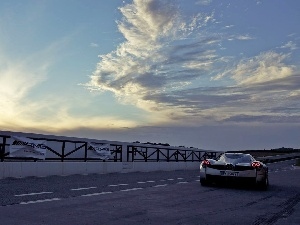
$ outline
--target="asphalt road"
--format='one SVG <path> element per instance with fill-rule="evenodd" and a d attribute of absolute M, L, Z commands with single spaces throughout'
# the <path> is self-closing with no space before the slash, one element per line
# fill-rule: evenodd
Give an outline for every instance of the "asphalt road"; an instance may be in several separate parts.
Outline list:
<path fill-rule="evenodd" d="M 103 224 L 122 225 L 131 224 L 156 224 L 160 225 L 173 224 L 191 225 L 200 224 L 228 225 L 241 224 L 246 225 L 250 224 L 261 225 L 281 224 L 300 225 L 300 169 L 293 168 L 294 160 L 269 164 L 270 176 L 270 187 L 266 192 L 247 187 L 223 186 L 202 187 L 199 183 L 198 170 L 184 171 L 115 174 L 93 175 L 78 175 L 61 177 L 57 176 L 38 178 L 33 177 L 29 178 L 17 179 L 8 178 L 0 180 L 0 224 L 7 225 L 13 224 L 32 225 L 53 224 L 57 225 L 62 224 L 82 225 Z"/>

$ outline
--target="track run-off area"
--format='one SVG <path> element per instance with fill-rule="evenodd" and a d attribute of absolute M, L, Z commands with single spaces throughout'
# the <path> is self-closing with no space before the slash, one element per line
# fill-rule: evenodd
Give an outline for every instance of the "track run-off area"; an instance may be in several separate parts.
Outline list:
<path fill-rule="evenodd" d="M 258 190 L 252 187 L 239 187 L 232 185 L 202 187 L 199 182 L 199 170 L 146 172 L 99 174 L 62 176 L 15 178 L 7 178 L 0 180 L 0 212 L 1 224 L 9 225 L 14 224 L 31 225 L 54 224 L 71 224 L 75 225 L 90 224 L 114 224 L 118 225 L 131 224 L 180 224 L 184 225 L 207 224 L 217 224 L 226 225 L 241 224 L 245 225 L 250 224 L 262 225 L 269 224 L 279 224 L 300 225 L 300 169 L 294 166 L 295 160 L 287 161 L 269 164 L 269 177 L 270 185 L 267 191 Z"/>

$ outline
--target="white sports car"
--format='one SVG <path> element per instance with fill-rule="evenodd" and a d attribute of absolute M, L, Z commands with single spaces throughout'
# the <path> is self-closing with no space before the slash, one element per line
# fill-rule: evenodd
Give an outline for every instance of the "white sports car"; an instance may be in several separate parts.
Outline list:
<path fill-rule="evenodd" d="M 208 185 L 215 182 L 219 182 L 238 181 L 242 183 L 249 182 L 263 189 L 267 189 L 269 184 L 268 175 L 268 167 L 260 161 L 256 161 L 253 156 L 249 154 L 237 153 L 222 153 L 216 160 L 212 159 L 206 159 L 200 163 L 200 182 L 202 186 Z"/>

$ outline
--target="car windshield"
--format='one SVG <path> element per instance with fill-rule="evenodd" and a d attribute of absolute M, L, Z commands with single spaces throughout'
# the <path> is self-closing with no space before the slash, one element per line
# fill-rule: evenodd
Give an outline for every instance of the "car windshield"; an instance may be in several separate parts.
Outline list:
<path fill-rule="evenodd" d="M 220 157 L 218 161 L 222 161 L 228 163 L 248 163 L 254 160 L 253 159 L 250 155 L 245 154 L 233 153 L 226 153 L 224 154 Z"/>

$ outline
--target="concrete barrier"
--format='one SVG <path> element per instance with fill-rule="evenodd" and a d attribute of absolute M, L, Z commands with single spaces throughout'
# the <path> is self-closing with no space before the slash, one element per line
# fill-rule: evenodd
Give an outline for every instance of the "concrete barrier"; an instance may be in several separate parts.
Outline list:
<path fill-rule="evenodd" d="M 37 168 L 36 175 L 32 175 L 35 176 L 40 176 L 38 177 L 45 176 L 58 175 L 62 175 L 63 173 L 63 166 L 61 162 L 36 162 L 37 166 Z M 23 171 L 24 177 L 26 176 L 26 171 Z M 34 162 L 30 163 L 33 164 L 34 164 Z M 52 169 L 49 169 L 50 168 Z"/>
<path fill-rule="evenodd" d="M 8 164 L 1 163 L 0 166 L 0 178 L 11 177 L 22 177 L 22 163 L 17 162 L 13 162 Z"/>
<path fill-rule="evenodd" d="M 56 175 L 61 176 L 65 176 L 79 174 L 96 174 L 119 173 L 140 172 L 163 171 L 186 170 L 193 170 L 199 168 L 199 162 L 43 162 L 40 161 L 36 162 L 0 162 L 0 179 L 11 177 L 16 178 L 22 178 L 31 176 L 35 176 L 39 177 Z M 300 153 L 292 153 L 294 154 L 289 154 L 256 158 L 259 160 L 269 163 L 281 161 L 296 158 L 300 158 Z"/>
<path fill-rule="evenodd" d="M 0 165 L 0 179 L 11 177 L 14 178 L 22 178 L 32 176 L 40 177 L 56 175 L 59 176 L 65 176 L 79 174 L 90 174 L 94 173 L 98 174 L 117 173 L 140 172 L 163 171 L 186 170 L 199 169 L 199 162 L 2 162 Z"/>

